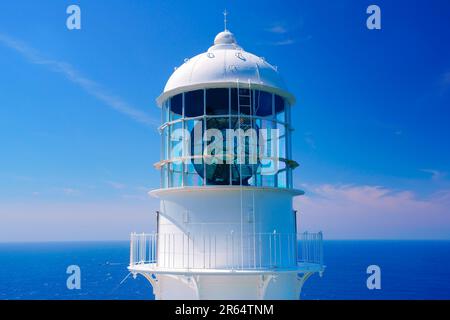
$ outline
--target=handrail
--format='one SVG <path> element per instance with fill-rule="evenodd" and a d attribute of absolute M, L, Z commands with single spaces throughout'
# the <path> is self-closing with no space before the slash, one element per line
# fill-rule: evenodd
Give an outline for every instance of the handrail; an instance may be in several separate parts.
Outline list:
<path fill-rule="evenodd" d="M 205 234 L 196 236 L 180 233 L 162 233 L 158 234 L 132 233 L 130 244 L 130 266 L 149 264 L 155 267 L 166 269 L 218 269 L 241 270 L 252 270 L 290 268 L 296 267 L 300 264 L 305 265 L 313 265 L 323 268 L 323 233 L 279 233 L 275 232 L 269 233 L 246 234 L 242 236 L 234 233 L 222 234 Z"/>

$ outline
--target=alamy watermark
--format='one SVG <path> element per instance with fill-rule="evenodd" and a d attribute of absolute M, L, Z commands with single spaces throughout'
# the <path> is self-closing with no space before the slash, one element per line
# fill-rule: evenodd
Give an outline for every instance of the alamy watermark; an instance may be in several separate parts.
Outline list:
<path fill-rule="evenodd" d="M 280 129 L 264 128 L 260 129 L 250 128 L 246 130 L 242 129 L 228 129 L 222 130 L 215 128 L 203 130 L 202 122 L 199 122 L 190 133 L 189 130 L 180 128 L 173 130 L 170 135 L 171 147 L 170 154 L 171 162 L 175 164 L 180 164 L 187 159 L 191 159 L 192 163 L 197 164 L 202 164 L 203 162 L 208 165 L 221 164 L 252 165 L 258 165 L 261 169 L 260 175 L 272 175 L 278 171 L 278 164 L 280 152 Z"/>
<path fill-rule="evenodd" d="M 67 267 L 66 272 L 69 276 L 66 281 L 66 283 L 67 289 L 72 290 L 76 289 L 79 290 L 81 289 L 81 270 L 79 266 L 77 265 L 71 265 Z"/>
<path fill-rule="evenodd" d="M 71 5 L 67 7 L 66 12 L 69 16 L 66 21 L 66 25 L 67 29 L 72 30 L 80 30 L 81 28 L 81 10 L 79 6 L 77 5 Z"/>
<path fill-rule="evenodd" d="M 377 265 L 371 265 L 367 267 L 366 272 L 366 273 L 370 275 L 367 279 L 366 284 L 366 285 L 369 290 L 373 290 L 375 289 L 380 290 L 381 288 L 381 268 Z"/>
<path fill-rule="evenodd" d="M 379 6 L 375 5 L 371 5 L 367 7 L 366 13 L 371 15 L 367 18 L 366 25 L 369 30 L 380 30 L 381 28 L 381 10 Z"/>

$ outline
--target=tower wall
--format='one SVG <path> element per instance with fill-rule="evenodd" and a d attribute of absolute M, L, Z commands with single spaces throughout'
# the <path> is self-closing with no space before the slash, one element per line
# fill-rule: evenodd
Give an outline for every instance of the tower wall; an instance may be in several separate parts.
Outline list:
<path fill-rule="evenodd" d="M 296 273 L 292 272 L 275 275 L 271 274 L 265 275 L 205 275 L 191 276 L 178 275 L 176 276 L 158 275 L 158 283 L 159 289 L 156 294 L 156 298 L 162 300 L 248 300 L 298 300 L 302 284 Z"/>
<path fill-rule="evenodd" d="M 162 191 L 158 193 L 161 203 L 158 231 L 158 263 L 160 267 L 181 268 L 218 268 L 267 267 L 290 267 L 295 266 L 296 247 L 295 226 L 295 218 L 292 209 L 292 192 L 285 190 L 246 189 L 241 192 L 239 187 L 229 188 L 202 188 L 190 190 Z"/>

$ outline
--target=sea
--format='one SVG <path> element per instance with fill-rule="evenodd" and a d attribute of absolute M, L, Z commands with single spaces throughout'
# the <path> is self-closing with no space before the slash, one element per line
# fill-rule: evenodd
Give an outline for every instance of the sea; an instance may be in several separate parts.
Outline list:
<path fill-rule="evenodd" d="M 450 299 L 450 241 L 331 241 L 324 241 L 324 260 L 326 267 L 322 277 L 315 273 L 305 284 L 301 294 L 301 299 L 311 300 L 384 299 L 392 300 L 401 299 L 413 300 L 434 299 Z M 0 243 L 0 299 L 58 299 L 72 300 L 87 299 L 103 299 L 150 300 L 154 299 L 151 286 L 141 275 L 134 279 L 127 271 L 129 256 L 129 243 L 125 241 L 112 242 L 11 243 Z M 69 265 L 76 265 L 80 267 L 81 274 L 80 289 L 67 289 L 67 280 L 70 274 L 65 273 Z M 371 265 L 377 265 L 380 269 L 380 289 L 368 289 L 367 280 L 369 275 L 366 268 Z"/>

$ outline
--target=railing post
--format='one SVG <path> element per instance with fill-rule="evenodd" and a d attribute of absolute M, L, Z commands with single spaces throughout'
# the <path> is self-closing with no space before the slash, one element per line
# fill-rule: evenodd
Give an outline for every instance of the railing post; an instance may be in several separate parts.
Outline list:
<path fill-rule="evenodd" d="M 196 235 L 192 236 L 192 256 L 193 268 L 196 268 L 195 259 L 195 236 Z"/>
<path fill-rule="evenodd" d="M 303 247 L 302 254 L 302 258 L 303 262 L 308 262 L 309 260 L 309 252 L 308 237 L 308 233 L 304 231 L 302 241 L 303 242 L 302 249 Z"/>
<path fill-rule="evenodd" d="M 320 246 L 320 261 L 319 259 L 321 267 L 322 267 L 323 263 L 323 236 L 322 231 L 319 232 Z"/>
<path fill-rule="evenodd" d="M 187 236 L 187 242 L 188 240 L 187 247 L 187 269 L 189 269 L 189 265 L 190 261 L 189 257 L 190 255 L 190 234 L 188 231 Z"/>
<path fill-rule="evenodd" d="M 130 266 L 133 266 L 134 264 L 134 236 L 133 238 L 134 233 L 131 233 L 130 238 Z"/>
<path fill-rule="evenodd" d="M 172 248 L 173 246 L 172 251 L 172 267 L 175 268 L 175 260 L 176 256 L 175 251 L 175 244 L 176 246 L 175 240 L 176 242 L 175 234 L 171 234 L 173 235 Z"/>
<path fill-rule="evenodd" d="M 233 271 L 234 269 L 234 232 L 232 229 L 231 234 L 231 267 Z"/>
<path fill-rule="evenodd" d="M 159 266 L 159 256 L 158 252 L 159 246 L 159 233 L 156 233 L 154 236 L 154 245 L 153 243 L 154 248 L 154 252 L 155 256 L 154 255 L 155 261 L 156 266 Z"/>
<path fill-rule="evenodd" d="M 259 235 L 259 266 L 261 269 L 262 263 L 262 247 L 261 232 Z"/>
<path fill-rule="evenodd" d="M 274 245 L 274 267 L 277 267 L 277 251 L 276 234 L 276 230 L 273 231 Z"/>
<path fill-rule="evenodd" d="M 202 235 L 203 239 L 203 269 L 205 269 L 206 265 L 206 243 L 205 236 L 204 234 Z"/>
<path fill-rule="evenodd" d="M 182 237 L 182 248 L 181 252 L 182 258 L 182 265 L 181 263 L 182 268 L 185 268 L 184 259 L 185 259 L 184 254 L 184 249 L 185 247 L 184 243 L 185 235 L 183 232 Z"/>
<path fill-rule="evenodd" d="M 272 260 L 272 234 L 269 233 L 268 235 L 269 241 L 269 267 L 271 268 L 273 267 Z"/>

